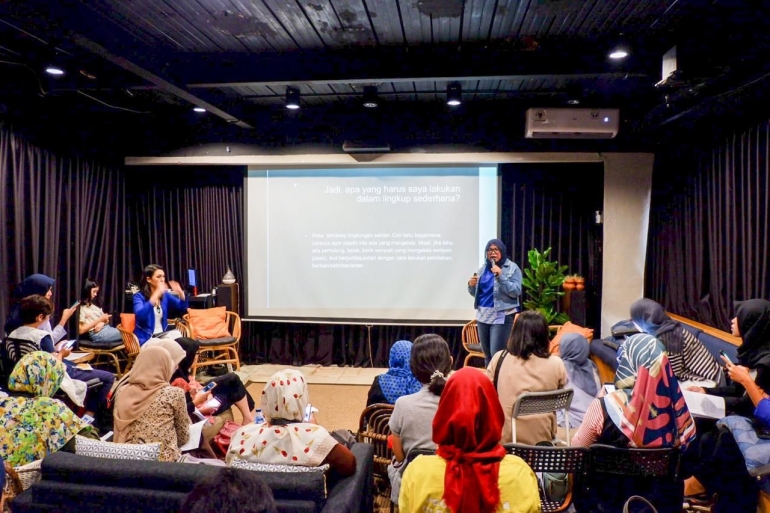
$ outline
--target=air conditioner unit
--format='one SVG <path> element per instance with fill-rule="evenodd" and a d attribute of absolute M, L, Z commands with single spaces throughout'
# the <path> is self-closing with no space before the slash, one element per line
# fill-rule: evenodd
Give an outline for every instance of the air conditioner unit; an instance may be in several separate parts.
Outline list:
<path fill-rule="evenodd" d="M 531 108 L 526 111 L 526 138 L 543 139 L 611 139 L 617 135 L 619 128 L 619 109 L 603 109 Z"/>

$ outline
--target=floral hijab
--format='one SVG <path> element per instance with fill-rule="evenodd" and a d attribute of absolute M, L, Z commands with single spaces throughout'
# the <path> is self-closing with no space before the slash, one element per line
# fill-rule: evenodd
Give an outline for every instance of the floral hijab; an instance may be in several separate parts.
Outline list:
<path fill-rule="evenodd" d="M 251 424 L 243 427 L 234 434 L 226 457 L 228 465 L 235 457 L 257 463 L 284 464 L 288 465 L 319 466 L 337 443 L 324 428 L 315 424 L 302 422 L 308 402 L 308 393 L 307 384 L 301 371 L 288 369 L 274 374 L 266 384 L 261 396 L 261 408 L 267 421 L 262 424 Z"/>
<path fill-rule="evenodd" d="M 695 438 L 695 425 L 686 404 L 677 380 L 674 375 L 662 343 L 652 335 L 638 334 L 631 337 L 622 345 L 616 377 L 617 390 L 603 398 L 610 420 L 628 437 L 634 447 L 679 447 L 683 449 Z"/>
<path fill-rule="evenodd" d="M 74 435 L 89 425 L 80 420 L 64 403 L 50 397 L 58 388 L 66 371 L 64 365 L 48 353 L 40 351 L 27 354 L 18 362 L 9 379 L 9 387 L 11 391 L 31 394 L 35 397 L 12 397 L 0 398 L 0 450 L 0 458 L 15 466 L 19 466 L 41 459 L 63 447 Z"/>
<path fill-rule="evenodd" d="M 379 376 L 379 382 L 383 393 L 389 404 L 394 404 L 399 397 L 416 393 L 422 388 L 422 384 L 415 378 L 411 371 L 410 364 L 412 342 L 405 340 L 400 340 L 393 345 L 390 351 L 389 362 L 389 369 L 387 373 Z"/>

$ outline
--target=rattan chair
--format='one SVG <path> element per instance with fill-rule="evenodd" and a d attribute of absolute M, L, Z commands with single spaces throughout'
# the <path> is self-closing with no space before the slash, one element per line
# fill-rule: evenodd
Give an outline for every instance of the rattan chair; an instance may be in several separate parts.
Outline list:
<path fill-rule="evenodd" d="M 472 320 L 463 327 L 461 338 L 463 347 L 468 353 L 464 360 L 463 367 L 467 366 L 470 359 L 475 357 L 480 358 L 485 358 L 482 347 L 479 341 L 477 322 L 476 320 Z"/>
<path fill-rule="evenodd" d="M 383 493 L 390 488 L 390 484 L 387 469 L 393 458 L 393 451 L 388 446 L 388 437 L 391 433 L 389 425 L 389 421 L 395 406 L 388 404 L 375 404 L 368 407 L 361 413 L 359 421 L 359 429 L 356 437 L 358 442 L 371 444 L 374 449 L 374 463 L 373 470 L 375 483 Z"/>
<path fill-rule="evenodd" d="M 122 325 L 118 325 L 117 328 L 120 331 L 124 347 L 124 352 L 126 361 L 126 365 L 123 371 L 124 374 L 129 372 L 135 360 L 139 353 L 141 347 L 137 336 L 133 332 L 123 329 Z"/>
<path fill-rule="evenodd" d="M 96 366 L 100 364 L 106 364 L 114 368 L 114 374 L 119 377 L 123 375 L 122 362 L 126 361 L 126 354 L 124 340 L 114 342 L 107 344 L 96 344 L 89 340 L 81 339 L 79 342 L 79 348 L 86 350 L 94 355 L 94 359 L 90 362 L 92 366 Z M 120 325 L 117 329 L 121 330 Z M 123 330 L 120 334 L 123 335 Z"/>
<path fill-rule="evenodd" d="M 539 392 L 526 392 L 518 396 L 514 404 L 512 415 L 512 440 L 515 444 L 517 440 L 516 427 L 516 419 L 523 416 L 555 412 L 562 409 L 564 413 L 566 434 L 567 439 L 565 443 L 570 444 L 570 436 L 568 420 L 569 410 L 574 392 L 572 389 L 558 389 L 558 390 Z"/>
<path fill-rule="evenodd" d="M 505 444 L 504 446 L 508 452 L 521 458 L 529 465 L 534 472 L 563 473 L 568 474 L 569 484 L 569 490 L 564 500 L 559 502 L 550 500 L 541 488 L 541 506 L 543 513 L 551 513 L 564 511 L 572 504 L 573 492 L 581 487 L 586 475 L 588 449 L 583 447 L 556 447 L 534 446 L 519 444 Z"/>
<path fill-rule="evenodd" d="M 227 310 L 225 319 L 230 336 L 216 339 L 197 339 L 194 327 L 189 314 L 183 315 L 183 323 L 177 323 L 177 327 L 184 335 L 194 339 L 198 342 L 199 346 L 198 350 L 191 366 L 191 372 L 194 377 L 197 373 L 198 368 L 208 366 L 222 364 L 234 364 L 236 370 L 240 370 L 240 361 L 238 351 L 241 334 L 241 320 L 238 314 Z"/>

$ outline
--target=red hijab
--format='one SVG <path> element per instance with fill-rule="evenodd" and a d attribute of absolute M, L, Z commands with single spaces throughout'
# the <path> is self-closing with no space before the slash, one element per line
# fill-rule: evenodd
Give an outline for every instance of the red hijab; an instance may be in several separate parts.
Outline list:
<path fill-rule="evenodd" d="M 447 466 L 444 479 L 444 501 L 453 513 L 483 513 L 496 511 L 500 500 L 498 478 L 500 462 L 507 452 L 500 444 L 504 415 L 496 391 L 491 381 L 484 373 L 472 368 L 463 368 L 452 375 L 442 393 L 433 423 L 433 440 L 438 446 L 437 454 L 446 460 Z"/>

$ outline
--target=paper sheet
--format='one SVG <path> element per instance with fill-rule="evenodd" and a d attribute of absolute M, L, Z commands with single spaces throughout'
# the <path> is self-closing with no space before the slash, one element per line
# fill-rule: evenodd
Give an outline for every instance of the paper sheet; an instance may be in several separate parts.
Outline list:
<path fill-rule="evenodd" d="M 79 359 L 87 356 L 92 353 L 86 352 L 73 352 L 71 353 L 66 358 L 66 359 L 74 362 L 75 361 Z"/>
<path fill-rule="evenodd" d="M 181 452 L 191 451 L 200 447 L 201 436 L 203 427 L 209 420 L 204 420 L 190 425 L 189 430 L 190 435 L 187 443 L 180 447 Z"/>
<path fill-rule="evenodd" d="M 723 397 L 682 390 L 686 403 L 691 414 L 696 417 L 701 417 L 719 419 L 725 417 L 725 402 Z"/>

